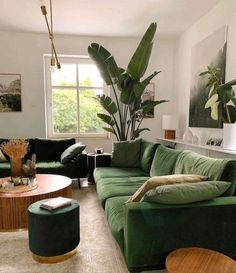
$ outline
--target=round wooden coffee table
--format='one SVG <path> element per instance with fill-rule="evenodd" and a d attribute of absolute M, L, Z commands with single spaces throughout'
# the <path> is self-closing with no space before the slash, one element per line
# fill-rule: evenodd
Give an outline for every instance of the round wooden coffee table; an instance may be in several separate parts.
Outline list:
<path fill-rule="evenodd" d="M 72 196 L 71 179 L 67 177 L 59 175 L 41 174 L 36 175 L 37 187 L 34 189 L 29 191 L 18 193 L 20 192 L 12 192 L 6 193 L 0 192 L 0 231 L 9 231 L 27 228 L 28 224 L 27 210 L 29 205 L 37 201 L 44 199 L 62 196 L 71 198 Z M 10 178 L 8 178 L 1 178 L 6 180 Z"/>
<path fill-rule="evenodd" d="M 166 260 L 166 268 L 168 273 L 236 273 L 236 262 L 232 259 L 225 255 L 221 253 L 208 249 L 194 247 L 192 248 L 181 248 L 174 251 L 169 254 Z"/>

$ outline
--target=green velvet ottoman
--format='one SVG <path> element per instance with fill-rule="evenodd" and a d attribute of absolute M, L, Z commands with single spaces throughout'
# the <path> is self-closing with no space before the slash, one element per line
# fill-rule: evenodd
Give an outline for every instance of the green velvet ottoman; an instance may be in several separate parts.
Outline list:
<path fill-rule="evenodd" d="M 28 227 L 29 243 L 29 247 L 32 253 L 33 259 L 38 262 L 45 263 L 53 263 L 62 261 L 69 258 L 76 253 L 76 248 L 80 241 L 80 233 L 79 210 L 79 205 L 76 200 L 72 200 L 72 204 L 68 206 L 51 211 L 39 207 L 41 204 L 47 200 L 41 200 L 30 205 L 28 209 Z"/>

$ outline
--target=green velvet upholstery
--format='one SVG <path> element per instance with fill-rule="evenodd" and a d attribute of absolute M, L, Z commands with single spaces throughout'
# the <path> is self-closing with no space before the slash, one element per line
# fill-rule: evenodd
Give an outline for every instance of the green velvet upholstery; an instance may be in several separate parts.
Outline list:
<path fill-rule="evenodd" d="M 68 176 L 71 178 L 78 178 L 87 177 L 87 156 L 86 152 L 79 154 L 72 160 L 68 162 L 61 164 L 60 159 L 61 154 L 70 146 L 75 143 L 75 139 L 71 139 L 65 140 L 66 139 L 59 140 L 37 139 L 29 138 L 31 139 L 26 139 L 29 143 L 27 154 L 25 156 L 25 162 L 27 159 L 31 159 L 32 154 L 36 153 L 37 168 L 36 172 L 39 174 L 46 174 L 44 173 L 52 174 L 56 174 Z M 10 162 L 0 162 L 0 178 L 3 177 L 10 176 Z M 9 140 L 10 139 L 0 139 L 0 144 Z"/>
<path fill-rule="evenodd" d="M 0 165 L 0 177 L 5 177 L 10 176 L 10 162 L 1 162 Z"/>
<path fill-rule="evenodd" d="M 119 178 L 115 177 L 111 178 L 103 178 L 102 180 L 98 180 L 97 183 L 97 193 L 103 207 L 105 207 L 105 204 L 106 200 L 112 197 L 119 196 L 125 196 L 132 195 L 145 181 L 149 179 L 149 177 L 126 177 L 122 178 L 118 177 Z"/>
<path fill-rule="evenodd" d="M 79 205 L 77 201 L 73 200 L 71 206 L 68 206 L 51 211 L 40 208 L 40 205 L 46 200 L 41 200 L 29 206 L 28 211 L 28 223 L 29 245 L 30 250 L 35 254 L 41 256 L 47 257 L 61 255 L 69 252 L 76 248 L 80 241 L 80 233 L 79 210 Z"/>
<path fill-rule="evenodd" d="M 113 235 L 120 247 L 123 252 L 124 250 L 124 225 L 125 203 L 128 199 L 128 196 L 123 196 L 121 197 L 117 197 L 109 198 L 106 203 L 105 210 L 106 215 L 109 226 Z"/>
<path fill-rule="evenodd" d="M 150 173 L 147 172 L 149 161 L 148 151 L 151 146 L 142 140 L 141 144 L 139 162 L 139 167 L 122 168 L 110 166 L 110 158 L 108 155 L 97 162 L 96 168 L 94 174 L 98 195 L 103 207 L 105 207 L 106 216 L 112 233 L 119 245 L 122 251 L 129 270 L 141 272 L 144 269 L 155 269 L 164 268 L 165 259 L 170 252 L 177 248 L 195 246 L 200 247 L 204 247 L 219 251 L 231 257 L 236 258 L 236 222 L 234 218 L 236 211 L 236 196 L 218 197 L 211 200 L 179 205 L 174 205 L 145 202 L 125 203 L 141 184 L 145 182 L 150 176 L 157 176 L 173 174 L 177 160 L 185 152 L 168 148 L 161 145 L 153 144 L 157 146 L 151 165 Z M 222 161 L 223 166 L 219 166 L 218 180 L 231 182 L 228 195 L 235 194 L 236 172 L 236 161 L 232 160 Z M 191 151 L 190 156 L 198 158 L 205 158 L 207 162 L 212 162 L 210 158 L 203 157 Z"/>
<path fill-rule="evenodd" d="M 167 185 L 159 186 L 146 192 L 143 197 L 142 201 L 159 203 L 164 204 L 186 204 L 194 202 L 209 200 L 217 197 L 221 195 L 228 189 L 231 184 L 230 182 L 216 181 L 203 181 L 205 182 L 191 183 L 185 183 L 181 184 Z"/>
<path fill-rule="evenodd" d="M 124 255 L 126 263 L 129 269 L 154 268 L 164 267 L 164 263 L 167 256 L 170 252 L 178 248 L 185 247 L 198 247 L 209 248 L 223 253 L 231 257 L 236 258 L 236 236 L 234 236 L 236 229 L 236 221 L 233 220 L 236 212 L 236 197 L 219 197 L 212 200 L 183 205 L 164 205 L 155 203 L 143 202 L 129 203 L 125 205 L 124 230 Z M 123 199 L 121 202 L 125 201 L 125 197 L 115 197 Z"/>
<path fill-rule="evenodd" d="M 236 186 L 236 160 L 229 160 L 225 167 L 225 168 L 220 179 L 222 181 L 228 181 L 232 183 L 230 188 L 222 195 L 224 196 L 229 196 L 236 195 L 236 190 L 235 192 Z"/>
<path fill-rule="evenodd" d="M 43 161 L 60 161 L 61 154 L 70 146 L 74 144 L 75 144 L 75 139 L 56 140 L 44 139 L 40 139 L 36 138 L 35 141 L 35 151 L 37 159 L 38 162 Z"/>
<path fill-rule="evenodd" d="M 131 141 L 113 142 L 112 162 L 111 161 L 112 166 L 121 167 L 138 167 L 139 165 L 140 149 L 141 143 L 141 139 L 136 139 L 138 140 Z"/>
<path fill-rule="evenodd" d="M 196 153 L 191 151 L 183 151 L 177 159 L 174 171 L 175 174 L 196 174 L 205 176 L 209 177 L 209 180 L 221 180 L 223 175 L 228 168 L 228 177 L 229 176 L 235 176 L 230 174 L 233 169 L 234 166 L 230 165 L 229 164 L 233 162 L 227 159 L 220 159 L 210 158 Z M 232 181 L 231 185 L 228 190 L 224 193 L 224 196 L 231 196 L 235 188 L 236 179 Z M 226 176 L 224 181 L 228 181 Z M 235 171 L 232 172 L 235 173 Z"/>
<path fill-rule="evenodd" d="M 77 166 L 73 163 L 62 164 L 60 161 L 52 161 L 50 162 L 42 162 L 36 163 L 36 167 L 38 175 L 39 174 L 53 174 L 64 175 L 73 178 L 73 177 L 76 178 L 75 173 L 77 173 Z"/>
<path fill-rule="evenodd" d="M 150 175 L 139 168 L 127 168 L 109 167 L 99 167 L 94 170 L 94 176 L 95 182 L 103 178 L 118 177 L 141 177 L 148 176 Z"/>
<path fill-rule="evenodd" d="M 143 139 L 142 139 L 141 143 L 140 152 L 140 168 L 144 171 L 148 173 L 150 172 L 150 170 L 153 159 L 156 149 L 159 144 L 150 142 Z"/>
<path fill-rule="evenodd" d="M 175 165 L 176 161 L 178 157 L 181 152 L 180 150 L 176 150 L 168 148 L 162 145 L 159 145 L 156 150 L 152 163 L 150 172 L 150 176 L 155 176 L 168 175 L 173 174 L 173 172 Z"/>

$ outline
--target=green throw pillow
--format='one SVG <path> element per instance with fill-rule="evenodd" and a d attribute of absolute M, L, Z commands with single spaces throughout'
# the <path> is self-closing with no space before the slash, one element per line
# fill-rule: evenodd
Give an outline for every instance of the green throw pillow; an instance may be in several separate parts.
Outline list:
<path fill-rule="evenodd" d="M 150 172 L 150 176 L 156 176 L 169 175 L 173 174 L 173 169 L 174 171 L 175 164 L 179 155 L 182 151 L 169 148 L 166 147 L 162 145 L 159 145 L 156 150 L 152 163 Z"/>
<path fill-rule="evenodd" d="M 130 141 L 115 142 L 113 143 L 112 162 L 112 166 L 121 167 L 137 167 L 139 166 L 140 148 L 141 143 L 141 139 L 136 139 L 138 140 Z"/>
<path fill-rule="evenodd" d="M 83 150 L 84 150 L 86 146 L 81 143 L 77 143 L 75 144 L 74 144 L 67 148 L 61 155 L 61 163 L 64 164 L 68 162 L 72 159 L 78 155 L 76 154 L 81 154 Z"/>
<path fill-rule="evenodd" d="M 140 154 L 140 166 L 142 170 L 148 173 L 150 172 L 150 170 L 152 162 L 156 149 L 159 144 L 150 142 L 142 139 L 141 143 Z"/>
<path fill-rule="evenodd" d="M 170 185 L 166 185 L 157 187 L 147 192 L 144 196 L 141 201 L 145 201 L 166 204 L 184 204 L 212 199 L 223 194 L 227 190 L 231 184 L 230 182 L 216 181 L 205 181 L 207 182 L 190 183 Z"/>

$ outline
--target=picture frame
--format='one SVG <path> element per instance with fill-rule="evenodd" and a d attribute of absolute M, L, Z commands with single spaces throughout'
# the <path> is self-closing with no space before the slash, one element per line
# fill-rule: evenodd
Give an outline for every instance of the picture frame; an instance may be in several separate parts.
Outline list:
<path fill-rule="evenodd" d="M 188 127 L 208 128 L 222 128 L 223 126 L 221 119 L 215 120 L 211 118 L 211 108 L 205 108 L 205 105 L 208 100 L 209 90 L 206 86 L 208 79 L 208 75 L 200 76 L 200 73 L 206 71 L 208 66 L 217 67 L 221 69 L 221 76 L 224 83 L 225 75 L 226 58 L 227 40 L 227 26 L 225 25 L 220 28 L 207 37 L 196 44 L 192 48 L 191 54 L 190 95 L 189 116 Z M 223 110 L 219 109 L 219 116 L 222 116 L 222 111 Z"/>
<path fill-rule="evenodd" d="M 0 73 L 0 112 L 20 112 L 22 111 L 21 92 L 21 74 Z"/>
<path fill-rule="evenodd" d="M 143 102 L 149 100 L 154 101 L 155 99 L 155 84 L 153 83 L 149 83 L 145 89 L 142 96 L 142 100 Z M 144 114 L 144 118 L 154 118 L 154 107 L 153 109 L 149 111 L 145 116 Z"/>

